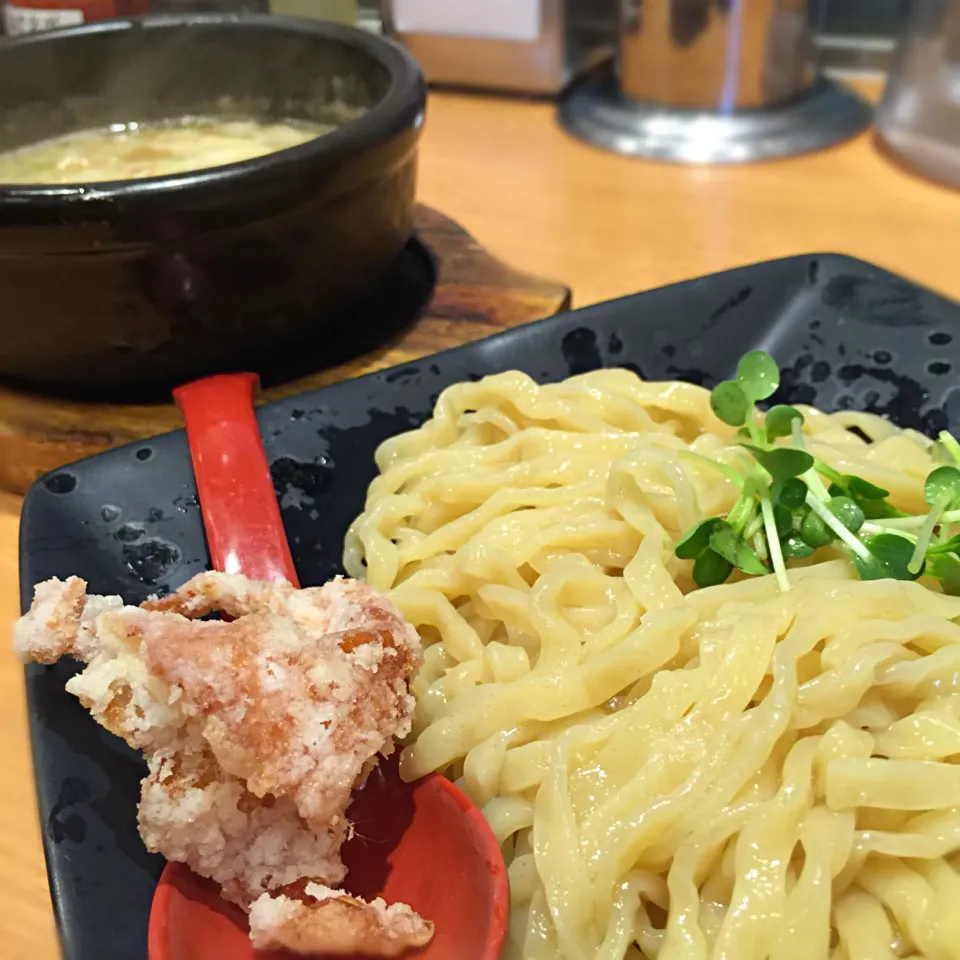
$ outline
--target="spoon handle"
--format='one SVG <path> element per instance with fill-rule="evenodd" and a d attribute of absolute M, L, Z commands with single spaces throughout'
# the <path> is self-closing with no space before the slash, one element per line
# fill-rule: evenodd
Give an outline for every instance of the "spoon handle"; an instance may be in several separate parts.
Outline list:
<path fill-rule="evenodd" d="M 298 587 L 298 582 L 274 489 L 254 410 L 253 397 L 259 379 L 253 372 L 211 376 L 182 385 L 174 390 L 174 398 L 183 413 L 209 552 L 214 569 L 228 573 L 242 573 L 253 579 L 274 581 L 285 580 Z"/>

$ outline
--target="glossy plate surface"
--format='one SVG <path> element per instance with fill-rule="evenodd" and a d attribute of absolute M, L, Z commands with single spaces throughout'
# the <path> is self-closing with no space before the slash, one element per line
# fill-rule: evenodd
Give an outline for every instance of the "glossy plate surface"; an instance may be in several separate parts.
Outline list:
<path fill-rule="evenodd" d="M 304 584 L 318 584 L 340 571 L 343 532 L 363 505 L 366 486 L 374 475 L 373 451 L 382 440 L 425 420 L 440 389 L 460 380 L 516 367 L 545 382 L 602 366 L 627 366 L 652 379 L 680 378 L 708 384 L 732 374 L 739 356 L 753 347 L 771 351 L 784 369 L 780 400 L 869 409 L 926 432 L 960 425 L 960 306 L 863 262 L 835 255 L 815 255 L 755 265 L 599 305 L 518 329 L 417 362 L 261 408 L 258 417 L 296 567 Z M 146 853 L 136 832 L 136 807 L 143 770 L 139 757 L 97 726 L 62 688 L 73 668 L 65 661 L 53 667 L 28 667 L 27 681 L 42 827 L 66 960 L 141 960 L 146 956 L 148 912 L 163 861 Z M 122 594 L 130 603 L 175 587 L 209 565 L 185 437 L 181 431 L 110 452 L 42 478 L 29 493 L 24 507 L 21 548 L 22 601 L 28 604 L 33 584 L 47 577 L 83 573 L 93 592 Z"/>

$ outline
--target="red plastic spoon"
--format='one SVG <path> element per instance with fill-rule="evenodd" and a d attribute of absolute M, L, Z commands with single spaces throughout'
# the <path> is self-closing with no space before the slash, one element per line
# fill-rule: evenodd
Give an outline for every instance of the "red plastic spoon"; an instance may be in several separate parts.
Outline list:
<path fill-rule="evenodd" d="M 420 960 L 498 960 L 504 943 L 508 912 L 507 874 L 496 839 L 477 807 L 447 779 L 434 774 L 409 785 L 400 780 L 395 762 L 383 762 L 356 794 L 348 814 L 357 832 L 342 850 L 349 872 L 345 887 L 357 896 L 405 902 L 436 924 L 435 938 L 426 948 L 403 955 Z M 285 579 L 298 586 L 254 412 L 253 393 L 258 378 L 251 373 L 211 377 L 182 386 L 173 393 L 184 415 L 211 560 L 216 570 L 244 573 L 256 579 Z M 153 901 L 149 930 L 149 960 L 280 960 L 291 955 L 257 953 L 249 942 L 245 915 L 220 897 L 217 887 L 180 864 L 170 863 L 164 870 Z"/>

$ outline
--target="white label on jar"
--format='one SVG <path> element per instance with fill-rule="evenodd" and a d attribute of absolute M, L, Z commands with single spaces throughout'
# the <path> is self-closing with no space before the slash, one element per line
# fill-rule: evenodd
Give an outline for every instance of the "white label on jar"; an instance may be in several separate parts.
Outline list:
<path fill-rule="evenodd" d="M 74 9 L 31 8 L 7 4 L 2 9 L 5 32 L 10 36 L 51 29 L 64 26 L 82 24 L 84 20 L 83 11 Z"/>
<path fill-rule="evenodd" d="M 473 36 L 491 39 L 533 42 L 539 39 L 541 28 L 541 0 L 394 0 L 393 9 L 394 25 L 397 33 L 418 33 L 454 36 Z"/>

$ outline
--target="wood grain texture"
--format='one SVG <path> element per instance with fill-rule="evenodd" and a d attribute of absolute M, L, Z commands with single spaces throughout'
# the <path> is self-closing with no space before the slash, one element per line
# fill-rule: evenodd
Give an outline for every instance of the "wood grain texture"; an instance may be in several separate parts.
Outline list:
<path fill-rule="evenodd" d="M 3 960 L 53 960 L 59 955 L 37 820 L 33 776 L 24 705 L 23 670 L 9 651 L 9 628 L 19 611 L 17 556 L 17 525 L 21 498 L 0 492 L 0 616 L 5 642 L 0 654 L 0 764 L 2 783 L 0 790 L 0 956 Z"/>
<path fill-rule="evenodd" d="M 419 234 L 437 255 L 439 277 L 435 294 L 422 317 L 376 351 L 261 393 L 260 402 L 292 395 L 414 359 L 555 313 L 569 306 L 570 291 L 561 284 L 522 274 L 491 257 L 460 225 L 434 210 L 420 205 L 414 217 Z M 57 467 L 107 449 L 183 426 L 181 416 L 173 405 L 120 405 L 66 401 L 0 387 L 0 489 L 23 494 L 37 476 Z"/>
<path fill-rule="evenodd" d="M 518 269 L 570 283 L 577 306 L 766 258 L 816 251 L 837 251 L 868 259 L 960 300 L 960 274 L 956 260 L 956 239 L 960 234 L 960 195 L 907 175 L 878 155 L 868 134 L 819 154 L 748 167 L 692 168 L 638 161 L 608 155 L 570 139 L 555 126 L 550 105 L 446 94 L 432 96 L 423 144 L 420 183 L 420 199 L 456 218 L 486 248 Z M 0 794 L 0 960 L 54 960 L 57 954 L 36 820 L 23 710 L 21 670 L 11 657 L 0 655 L 0 754 L 4 786 Z M 8 624 L 17 611 L 16 530 L 19 500 L 0 495 L 0 617 Z"/>

